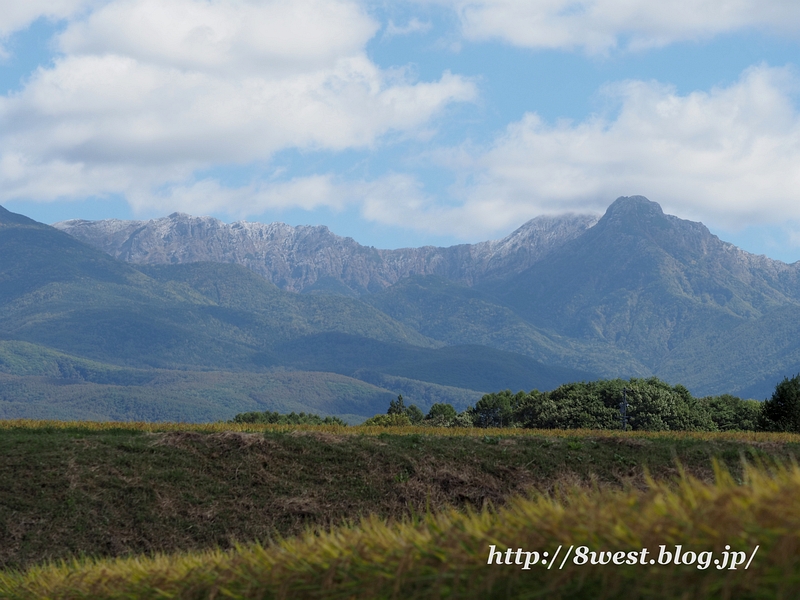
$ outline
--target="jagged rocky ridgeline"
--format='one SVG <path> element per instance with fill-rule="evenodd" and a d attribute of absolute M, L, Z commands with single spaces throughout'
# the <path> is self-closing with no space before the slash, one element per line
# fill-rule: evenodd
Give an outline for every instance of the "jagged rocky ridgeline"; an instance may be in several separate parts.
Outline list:
<path fill-rule="evenodd" d="M 285 290 L 298 292 L 321 291 L 357 295 L 379 291 L 409 275 L 437 275 L 469 285 L 524 270 L 562 244 L 580 235 L 598 221 L 594 215 L 566 215 L 533 219 L 503 239 L 443 248 L 430 246 L 389 250 L 363 246 L 349 238 L 337 236 L 324 226 L 292 226 L 282 223 L 261 224 L 241 221 L 229 225 L 210 217 L 197 217 L 175 212 L 167 217 L 146 221 L 102 220 L 98 221 L 72 220 L 55 223 L 55 227 L 122 260 L 138 264 L 170 264 L 205 261 L 234 263 L 244 265 Z"/>
<path fill-rule="evenodd" d="M 275 366 L 337 373 L 367 382 L 397 387 L 399 378 L 480 392 L 502 387 L 541 385 L 530 359 L 550 369 L 553 381 L 585 376 L 622 377 L 655 375 L 668 382 L 685 384 L 696 395 L 727 393 L 763 399 L 783 377 L 800 372 L 800 266 L 750 254 L 712 235 L 704 225 L 664 214 L 660 206 L 640 196 L 617 198 L 601 218 L 577 215 L 535 218 L 502 240 L 445 248 L 375 249 L 338 236 L 323 227 L 292 227 L 282 224 L 233 223 L 178 214 L 151 221 L 69 221 L 57 224 L 60 232 L 39 223 L 42 249 L 34 250 L 32 229 L 8 233 L 8 245 L 25 261 L 44 260 L 38 267 L 6 265 L 19 271 L 17 299 L 6 306 L 8 335 L 38 344 L 58 337 L 63 350 L 101 358 L 98 344 L 118 341 L 123 333 L 132 331 L 129 342 L 113 348 L 115 359 L 151 365 L 133 350 L 145 324 L 153 331 L 146 356 L 159 348 L 151 339 L 162 340 L 160 360 L 219 367 L 219 361 L 255 369 Z M 131 306 L 131 312 L 106 311 L 96 294 L 89 296 L 89 280 L 109 281 L 112 276 L 130 283 L 118 296 L 129 303 L 147 291 L 168 304 L 183 303 L 181 308 Z M 58 245 L 83 258 L 65 262 L 63 249 L 44 254 Z M 490 378 L 501 366 L 509 371 L 502 383 Z M 200 328 L 186 322 L 188 314 L 208 321 Z M 87 300 L 97 303 L 92 323 L 87 318 Z M 78 330 L 88 336 L 80 348 L 75 347 Z M 0 221 L 26 218 L 5 212 Z M 40 273 L 41 286 L 32 284 L 32 273 Z M 223 349 L 224 335 L 235 345 Z M 128 320 L 127 330 L 112 319 Z M 69 291 L 72 304 L 63 309 Z"/>

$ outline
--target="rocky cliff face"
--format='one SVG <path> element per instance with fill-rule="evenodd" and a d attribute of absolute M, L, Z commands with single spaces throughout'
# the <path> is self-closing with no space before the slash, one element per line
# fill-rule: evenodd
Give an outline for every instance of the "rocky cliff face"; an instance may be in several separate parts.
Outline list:
<path fill-rule="evenodd" d="M 785 307 L 800 307 L 800 263 L 788 264 L 747 253 L 713 235 L 703 224 L 665 215 L 659 205 L 640 196 L 618 198 L 596 225 L 517 276 L 507 279 L 497 297 L 534 325 L 551 329 L 569 338 L 600 341 L 630 353 L 656 372 L 675 356 L 691 353 L 696 356 L 726 332 Z"/>
<path fill-rule="evenodd" d="M 564 243 L 577 237 L 595 224 L 597 218 L 590 215 L 567 215 L 532 219 L 504 239 L 444 248 L 431 246 L 390 250 L 362 246 L 352 239 L 337 236 L 324 226 L 291 226 L 281 223 L 262 224 L 240 221 L 229 225 L 210 217 L 196 217 L 175 213 L 167 217 L 148 221 L 103 220 L 99 221 L 72 220 L 56 223 L 55 227 L 122 260 L 139 264 L 172 264 L 204 261 L 237 263 L 247 267 L 284 289 L 291 291 L 323 291 L 355 295 L 379 291 L 409 275 L 438 275 L 470 285 L 493 278 L 521 272 Z"/>

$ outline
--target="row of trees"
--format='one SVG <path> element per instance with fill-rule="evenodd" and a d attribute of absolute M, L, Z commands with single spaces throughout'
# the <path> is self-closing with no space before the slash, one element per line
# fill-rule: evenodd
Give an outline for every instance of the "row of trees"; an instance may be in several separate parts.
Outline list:
<path fill-rule="evenodd" d="M 728 431 L 735 430 L 800 432 L 800 374 L 779 383 L 770 399 L 764 401 L 744 400 L 728 394 L 696 398 L 682 385 L 672 386 L 656 378 L 623 380 L 619 379 L 565 384 L 549 392 L 534 391 L 513 393 L 509 390 L 484 395 L 474 406 L 459 414 L 451 404 L 439 403 L 432 405 L 426 415 L 415 405 L 406 405 L 402 395 L 391 401 L 387 413 L 370 418 L 363 424 L 382 426 L 423 425 L 442 427 L 514 427 L 545 429 L 618 429 L 622 427 L 620 405 L 623 395 L 627 401 L 625 427 L 631 430 Z M 267 411 L 237 414 L 231 422 L 248 423 L 331 425 L 346 426 L 345 422 L 337 417 L 300 413 L 283 414 Z"/>
<path fill-rule="evenodd" d="M 320 417 L 319 415 L 302 412 L 298 413 L 292 412 L 288 414 L 282 414 L 277 412 L 265 411 L 263 412 L 253 412 L 239 413 L 229 422 L 234 423 L 242 423 L 251 424 L 256 423 L 290 425 L 331 425 L 348 426 L 343 420 L 335 416 Z"/>
<path fill-rule="evenodd" d="M 406 406 L 401 395 L 391 402 L 386 415 L 377 415 L 365 423 L 371 425 L 408 425 L 415 424 L 440 426 L 515 427 L 550 429 L 618 429 L 622 427 L 620 407 L 624 389 L 626 401 L 626 428 L 632 430 L 726 431 L 731 430 L 776 431 L 800 431 L 800 374 L 778 384 L 772 398 L 765 401 L 744 400 L 728 394 L 696 398 L 682 385 L 672 386 L 656 378 L 623 380 L 619 379 L 567 384 L 549 392 L 534 391 L 513 393 L 509 390 L 485 395 L 472 407 L 459 414 L 450 404 L 434 404 L 426 416 L 414 405 Z"/>
<path fill-rule="evenodd" d="M 433 404 L 426 415 L 414 404 L 406 406 L 403 398 L 400 394 L 397 399 L 390 401 L 390 405 L 385 415 L 377 415 L 365 421 L 362 425 L 375 426 L 395 426 L 424 425 L 442 427 L 469 427 L 473 426 L 472 416 L 466 411 L 458 413 L 452 405 L 445 403 L 439 403 Z"/>

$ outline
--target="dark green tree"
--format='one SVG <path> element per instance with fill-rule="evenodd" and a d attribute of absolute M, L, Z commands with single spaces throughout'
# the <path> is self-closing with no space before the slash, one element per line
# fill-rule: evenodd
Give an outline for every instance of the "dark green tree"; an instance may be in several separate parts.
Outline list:
<path fill-rule="evenodd" d="M 706 403 L 711 418 L 720 431 L 752 431 L 757 429 L 762 407 L 762 403 L 755 400 L 745 400 L 729 394 L 702 398 L 700 402 Z"/>
<path fill-rule="evenodd" d="M 411 422 L 406 414 L 391 413 L 393 414 L 379 414 L 372 417 L 363 422 L 361 426 L 379 426 L 383 427 L 406 426 L 410 426 Z"/>
<path fill-rule="evenodd" d="M 800 373 L 791 379 L 786 377 L 778 384 L 771 398 L 764 401 L 759 422 L 759 429 L 769 431 L 800 432 Z"/>
<path fill-rule="evenodd" d="M 506 390 L 498 393 L 486 394 L 479 400 L 471 411 L 474 425 L 478 427 L 507 427 L 515 425 L 514 415 L 515 409 L 527 395 L 522 391 L 515 395 L 510 390 Z"/>
<path fill-rule="evenodd" d="M 425 424 L 433 426 L 446 427 L 452 426 L 457 414 L 456 410 L 452 405 L 445 403 L 434 403 L 425 418 Z"/>
<path fill-rule="evenodd" d="M 708 403 L 694 398 L 683 385 L 672 386 L 653 377 L 648 379 L 619 379 L 565 384 L 549 392 L 542 393 L 535 390 L 520 400 L 515 399 L 514 420 L 524 427 L 550 429 L 617 429 L 621 426 L 619 406 L 625 389 L 627 397 L 627 424 L 630 429 L 641 430 L 716 430 L 717 426 L 712 419 Z"/>
<path fill-rule="evenodd" d="M 403 398 L 401 393 L 396 400 L 391 400 L 387 413 L 388 415 L 395 414 L 406 414 L 407 409 L 404 403 Z"/>
<path fill-rule="evenodd" d="M 250 412 L 237 414 L 230 422 L 235 423 L 273 424 L 290 425 L 331 425 L 348 426 L 340 417 L 331 416 L 321 417 L 315 414 L 297 413 L 282 414 L 277 412 L 265 411 L 263 412 Z"/>
<path fill-rule="evenodd" d="M 407 407 L 405 414 L 409 417 L 411 424 L 416 425 L 422 422 L 425 417 L 423 413 L 416 405 L 412 404 Z"/>

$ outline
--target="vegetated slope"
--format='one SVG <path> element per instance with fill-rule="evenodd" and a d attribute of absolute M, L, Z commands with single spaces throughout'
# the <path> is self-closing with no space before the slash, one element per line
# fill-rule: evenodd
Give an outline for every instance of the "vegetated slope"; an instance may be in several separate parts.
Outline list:
<path fill-rule="evenodd" d="M 437 344 L 371 307 L 355 300 L 339 297 L 307 298 L 284 292 L 245 269 L 232 265 L 200 265 L 165 267 L 151 277 L 52 228 L 38 224 L 13 225 L 4 223 L 0 230 L 0 275 L 4 300 L 0 306 L 0 335 L 50 346 L 71 354 L 132 366 L 241 368 L 252 362 L 252 357 L 275 342 L 314 332 L 337 330 L 387 341 L 410 342 L 429 346 Z"/>
<path fill-rule="evenodd" d="M 175 281 L 184 283 L 226 309 L 252 311 L 271 322 L 275 330 L 282 326 L 288 329 L 300 322 L 302 314 L 328 331 L 319 333 L 295 328 L 274 338 L 253 360 L 259 365 L 271 367 L 284 366 L 304 370 L 333 372 L 355 377 L 364 369 L 414 380 L 470 390 L 492 391 L 500 387 L 551 389 L 569 381 L 594 377 L 592 373 L 575 369 L 546 365 L 521 354 L 503 351 L 474 344 L 458 347 L 445 347 L 360 300 L 334 296 L 299 295 L 280 291 L 243 267 L 209 263 L 144 267 L 143 271 L 163 281 Z M 361 324 L 383 323 L 383 329 L 373 330 Z M 429 404 L 423 397 L 418 400 L 423 407 Z M 383 334 L 384 330 L 394 331 L 392 337 Z M 260 289 L 267 286 L 265 295 Z"/>
<path fill-rule="evenodd" d="M 280 342 L 315 333 L 336 331 L 386 342 L 403 343 L 425 347 L 437 347 L 443 345 L 400 323 L 373 307 L 357 299 L 330 295 L 302 295 L 284 291 L 242 266 L 219 263 L 192 263 L 183 265 L 145 266 L 139 268 L 153 279 L 168 285 L 184 286 L 199 294 L 213 306 L 209 310 L 219 319 L 244 328 L 253 327 L 257 329 L 253 342 L 257 347 L 265 348 Z"/>
<path fill-rule="evenodd" d="M 38 345 L 17 341 L 0 341 L 0 419 L 35 418 L 128 421 L 181 421 L 202 422 L 232 419 L 235 414 L 252 411 L 309 412 L 325 415 L 338 414 L 353 424 L 384 411 L 399 392 L 426 412 L 434 402 L 446 402 L 462 410 L 475 403 L 483 392 L 441 386 L 427 382 L 387 376 L 376 372 L 361 371 L 353 378 L 330 372 L 271 369 L 262 372 L 143 369 L 118 366 L 73 356 Z"/>
<path fill-rule="evenodd" d="M 70 379 L 35 376 L 14 376 L 0 373 L 0 419 L 41 419 L 115 421 L 180 422 L 211 422 L 230 419 L 239 413 L 252 411 L 307 412 L 324 415 L 337 415 L 354 424 L 362 422 L 366 418 L 383 411 L 396 394 L 385 389 L 354 379 L 331 373 L 289 371 L 269 373 L 254 373 L 211 371 L 185 371 L 155 370 L 146 372 L 150 381 L 136 384 L 96 383 L 74 378 Z"/>
<path fill-rule="evenodd" d="M 800 470 L 796 465 L 767 471 L 748 466 L 741 483 L 722 468 L 713 484 L 686 475 L 678 484 L 657 483 L 647 492 L 635 489 L 609 491 L 592 486 L 565 485 L 556 498 L 521 498 L 500 509 L 465 514 L 454 509 L 399 522 L 372 518 L 272 544 L 249 544 L 228 552 L 219 549 L 162 556 L 52 564 L 0 576 L 0 592 L 10 598 L 110 598 L 217 597 L 221 594 L 237 598 L 465 598 L 597 598 L 623 600 L 638 598 L 705 600 L 712 598 L 794 598 L 800 585 L 800 561 L 794 549 L 800 506 L 794 500 L 800 492 Z"/>
<path fill-rule="evenodd" d="M 635 355 L 597 340 L 578 339 L 558 334 L 551 329 L 535 326 L 488 292 L 434 276 L 413 276 L 405 279 L 385 290 L 364 299 L 398 321 L 433 339 L 441 340 L 451 345 L 479 344 L 526 355 L 549 365 L 558 365 L 584 371 L 583 376 L 576 374 L 576 379 L 590 377 L 588 373 L 614 377 L 648 376 L 652 371 L 637 360 Z M 502 289 L 504 284 L 498 284 L 490 290 Z"/>
<path fill-rule="evenodd" d="M 73 220 L 56 223 L 56 227 L 122 260 L 140 264 L 167 264 L 197 262 L 224 262 L 244 265 L 285 290 L 356 295 L 379 291 L 407 276 L 415 274 L 435 274 L 470 284 L 522 270 L 558 246 L 582 233 L 597 220 L 592 215 L 566 215 L 533 219 L 502 240 L 442 248 L 432 246 L 387 250 L 361 246 L 352 239 L 336 236 L 323 226 L 306 226 L 294 227 L 281 223 L 266 224 L 239 222 L 228 225 L 216 219 L 175 213 L 170 216 L 145 222 L 112 220 L 98 221 Z"/>
<path fill-rule="evenodd" d="M 281 411 L 287 391 L 299 388 L 286 385 L 266 404 L 246 400 L 265 386 L 264 380 L 242 375 L 238 391 L 222 385 L 230 397 L 223 400 L 220 386 L 210 376 L 196 375 L 192 386 L 160 374 L 146 381 L 145 370 L 254 372 L 267 375 L 284 367 L 356 376 L 378 359 L 380 372 L 408 379 L 399 389 L 415 388 L 415 398 L 409 398 L 423 409 L 449 393 L 441 385 L 461 389 L 448 396 L 457 400 L 484 390 L 525 383 L 527 387 L 553 387 L 575 374 L 556 367 L 553 371 L 524 357 L 487 348 L 429 354 L 443 343 L 427 337 L 358 299 L 331 295 L 301 295 L 282 290 L 240 265 L 209 263 L 132 267 L 59 231 L 6 211 L 0 214 L 0 341 L 26 342 L 40 348 L 35 352 L 20 345 L 5 347 L 5 353 L 16 366 L 3 377 L 3 388 L 16 394 L 2 410 L 8 415 L 47 416 L 48 405 L 61 417 L 206 419 L 257 408 Z M 330 394 L 324 404 L 312 402 L 319 373 L 307 376 L 308 387 L 291 409 L 366 416 L 385 411 L 388 396 L 400 393 L 349 380 L 339 402 Z M 332 356 L 350 356 L 353 338 L 383 355 L 358 355 L 365 363 L 349 362 L 339 367 L 314 358 L 314 343 L 322 338 Z M 45 349 L 53 354 L 48 359 L 60 372 L 34 373 Z M 152 400 L 163 391 L 164 406 L 156 406 Z M 65 382 L 73 386 L 59 390 L 53 387 Z M 231 374 L 216 376 L 230 383 Z M 208 385 L 208 393 L 199 393 L 201 385 Z M 302 357 L 301 348 L 307 348 L 310 357 Z M 449 370 L 445 377 L 436 368 Z"/>
<path fill-rule="evenodd" d="M 697 394 L 739 391 L 754 381 L 753 373 L 741 373 L 743 367 L 757 358 L 754 346 L 764 347 L 777 320 L 789 327 L 789 316 L 780 309 L 800 306 L 800 278 L 797 266 L 750 255 L 710 234 L 703 225 L 664 215 L 659 206 L 641 197 L 619 198 L 594 227 L 564 245 L 522 273 L 493 288 L 495 295 L 533 325 L 551 328 L 560 335 L 579 340 L 592 340 L 634 355 L 655 374 L 691 385 Z M 724 338 L 746 322 L 757 337 L 737 361 L 732 355 L 716 356 L 710 342 Z M 768 358 L 776 366 L 770 372 L 789 367 L 793 359 L 776 344 Z M 694 373 L 677 367 L 691 357 Z"/>
<path fill-rule="evenodd" d="M 399 519 L 449 507 L 481 509 L 488 503 L 498 506 L 533 489 L 546 493 L 580 481 L 601 488 L 647 488 L 644 464 L 655 479 L 662 480 L 676 476 L 675 461 L 679 460 L 687 472 L 707 481 L 713 480 L 712 459 L 717 458 L 740 476 L 742 455 L 763 460 L 773 455 L 786 462 L 798 456 L 797 436 L 752 435 L 738 442 L 734 436 L 638 435 L 591 432 L 518 432 L 513 436 L 497 430 L 482 430 L 476 435 L 421 428 L 403 435 L 337 432 L 336 428 L 265 428 L 244 434 L 234 426 L 214 427 L 215 434 L 146 426 L 141 430 L 110 425 L 56 427 L 46 424 L 4 424 L 0 437 L 0 567 L 23 567 L 46 560 L 67 559 L 79 554 L 106 556 L 231 547 L 236 543 L 302 533 L 308 526 L 318 530 L 363 516 Z"/>
<path fill-rule="evenodd" d="M 795 310 L 800 304 L 800 262 L 792 265 L 747 253 L 711 234 L 704 225 L 665 215 L 658 205 L 640 196 L 618 198 L 599 221 L 587 216 L 543 217 L 532 220 L 502 240 L 443 248 L 377 250 L 331 234 L 327 229 L 241 223 L 226 225 L 212 219 L 178 215 L 147 222 L 65 222 L 58 225 L 113 254 L 135 262 L 184 262 L 201 258 L 242 263 L 288 289 L 335 294 L 360 294 L 369 304 L 431 340 L 452 345 L 478 344 L 527 355 L 539 361 L 610 377 L 656 375 L 673 383 L 684 383 L 697 395 L 731 392 L 764 398 L 780 378 L 800 371 L 796 339 Z"/>
<path fill-rule="evenodd" d="M 777 383 L 800 372 L 800 307 L 789 305 L 784 307 L 772 309 L 759 318 L 747 320 L 734 327 L 721 332 L 711 331 L 702 336 L 689 339 L 673 350 L 658 367 L 664 378 L 682 377 L 688 387 L 699 388 L 707 381 L 716 381 L 715 391 L 731 390 L 741 397 L 763 399 L 768 398 Z M 734 383 L 725 387 L 726 380 Z"/>
<path fill-rule="evenodd" d="M 397 344 L 390 344 L 371 339 L 339 333 L 323 333 L 292 340 L 276 347 L 271 357 L 265 355 L 265 361 L 270 360 L 301 369 L 334 372 L 354 376 L 365 370 L 443 385 L 487 392 L 498 389 L 508 388 L 516 390 L 551 389 L 570 381 L 590 379 L 593 375 L 580 370 L 545 365 L 526 356 L 476 345 L 449 346 L 436 349 L 429 349 Z"/>
<path fill-rule="evenodd" d="M 152 291 L 145 278 L 131 266 L 112 259 L 106 254 L 77 241 L 72 237 L 28 218 L 8 211 L 0 207 L 0 301 L 5 306 L 49 285 L 57 291 L 59 284 L 71 282 L 77 279 L 89 280 L 98 285 L 135 286 L 136 298 L 147 296 Z"/>

